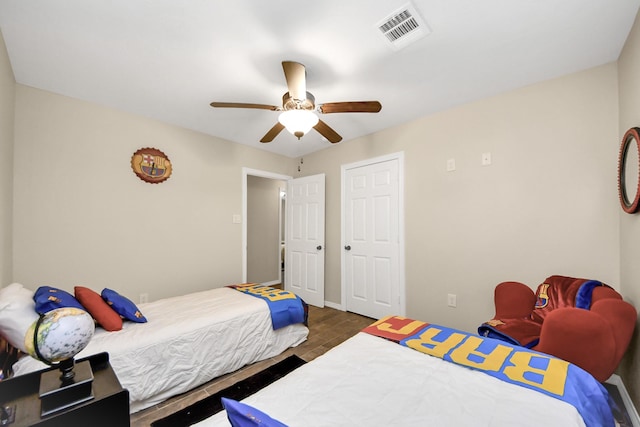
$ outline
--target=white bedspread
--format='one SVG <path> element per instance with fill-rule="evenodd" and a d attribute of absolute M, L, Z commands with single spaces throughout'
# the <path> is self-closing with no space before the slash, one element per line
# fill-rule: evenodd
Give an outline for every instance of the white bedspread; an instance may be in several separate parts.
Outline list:
<path fill-rule="evenodd" d="M 414 427 L 431 426 L 480 427 L 484 426 L 525 427 L 554 426 L 561 427 L 584 426 L 584 421 L 573 406 L 535 391 L 500 381 L 483 373 L 453 364 L 365 333 L 360 333 L 349 340 L 243 401 L 291 427 L 382 426 Z M 230 426 L 223 411 L 195 425 L 199 427 Z"/>
<path fill-rule="evenodd" d="M 236 370 L 245 365 L 275 356 L 292 346 L 296 346 L 306 339 L 309 330 L 302 324 L 292 325 L 273 331 L 267 304 L 259 299 L 228 288 L 220 288 L 138 305 L 148 322 L 143 324 L 125 322 L 121 331 L 109 332 L 98 327 L 90 343 L 76 358 L 108 351 L 111 364 L 122 385 L 130 394 L 130 413 L 135 412 L 158 403 L 174 395 L 185 392 L 214 378 Z M 48 367 L 42 363 L 30 357 L 24 357 L 14 365 L 14 372 L 18 375 Z"/>

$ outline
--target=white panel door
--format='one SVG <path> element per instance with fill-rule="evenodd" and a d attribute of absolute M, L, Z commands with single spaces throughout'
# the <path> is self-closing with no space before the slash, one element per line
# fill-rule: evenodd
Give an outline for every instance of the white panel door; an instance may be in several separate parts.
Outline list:
<path fill-rule="evenodd" d="M 400 299 L 400 266 L 399 173 L 399 159 L 393 159 L 348 169 L 344 171 L 343 191 L 344 235 L 343 279 L 346 290 L 346 310 L 378 319 L 390 314 L 402 314 Z"/>
<path fill-rule="evenodd" d="M 286 220 L 285 247 L 285 289 L 295 292 L 308 304 L 324 308 L 324 270 L 325 204 L 325 174 L 321 174 L 312 176 L 288 180 L 286 208 L 287 212 Z"/>

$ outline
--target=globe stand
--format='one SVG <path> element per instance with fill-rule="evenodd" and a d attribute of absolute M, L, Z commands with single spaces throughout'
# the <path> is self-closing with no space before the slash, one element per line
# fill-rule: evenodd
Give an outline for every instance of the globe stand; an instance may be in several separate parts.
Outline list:
<path fill-rule="evenodd" d="M 73 357 L 59 362 L 59 370 L 53 370 L 42 373 L 40 381 L 39 395 L 41 402 L 41 416 L 43 417 L 51 414 L 90 400 L 94 398 L 92 385 L 93 381 L 93 373 L 89 361 L 84 361 L 74 366 L 74 362 Z"/>

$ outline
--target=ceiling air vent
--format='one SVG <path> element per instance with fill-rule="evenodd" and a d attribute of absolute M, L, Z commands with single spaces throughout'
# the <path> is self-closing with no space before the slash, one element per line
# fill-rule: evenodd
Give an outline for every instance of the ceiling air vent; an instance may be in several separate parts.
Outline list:
<path fill-rule="evenodd" d="M 415 8 L 410 4 L 406 5 L 378 23 L 377 26 L 381 33 L 394 49 L 398 50 L 419 39 L 427 35 L 431 32 L 427 25 L 420 17 Z"/>

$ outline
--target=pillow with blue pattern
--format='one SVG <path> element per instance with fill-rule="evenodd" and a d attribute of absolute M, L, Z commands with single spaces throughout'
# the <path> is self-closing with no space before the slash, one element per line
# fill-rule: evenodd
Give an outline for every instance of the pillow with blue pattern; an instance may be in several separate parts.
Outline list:
<path fill-rule="evenodd" d="M 73 307 L 85 310 L 85 309 L 73 295 L 63 290 L 49 286 L 40 286 L 36 291 L 33 297 L 35 304 L 35 309 L 38 314 L 45 314 L 50 311 L 58 308 Z"/>
<path fill-rule="evenodd" d="M 227 412 L 227 415 L 232 427 L 252 427 L 256 426 L 273 427 L 287 427 L 286 425 L 272 418 L 260 411 L 246 404 L 230 399 L 222 397 L 221 400 L 224 407 Z"/>
<path fill-rule="evenodd" d="M 110 307 L 121 316 L 126 319 L 134 322 L 141 323 L 147 322 L 146 318 L 132 301 L 113 290 L 106 288 L 101 291 L 101 296 Z"/>

